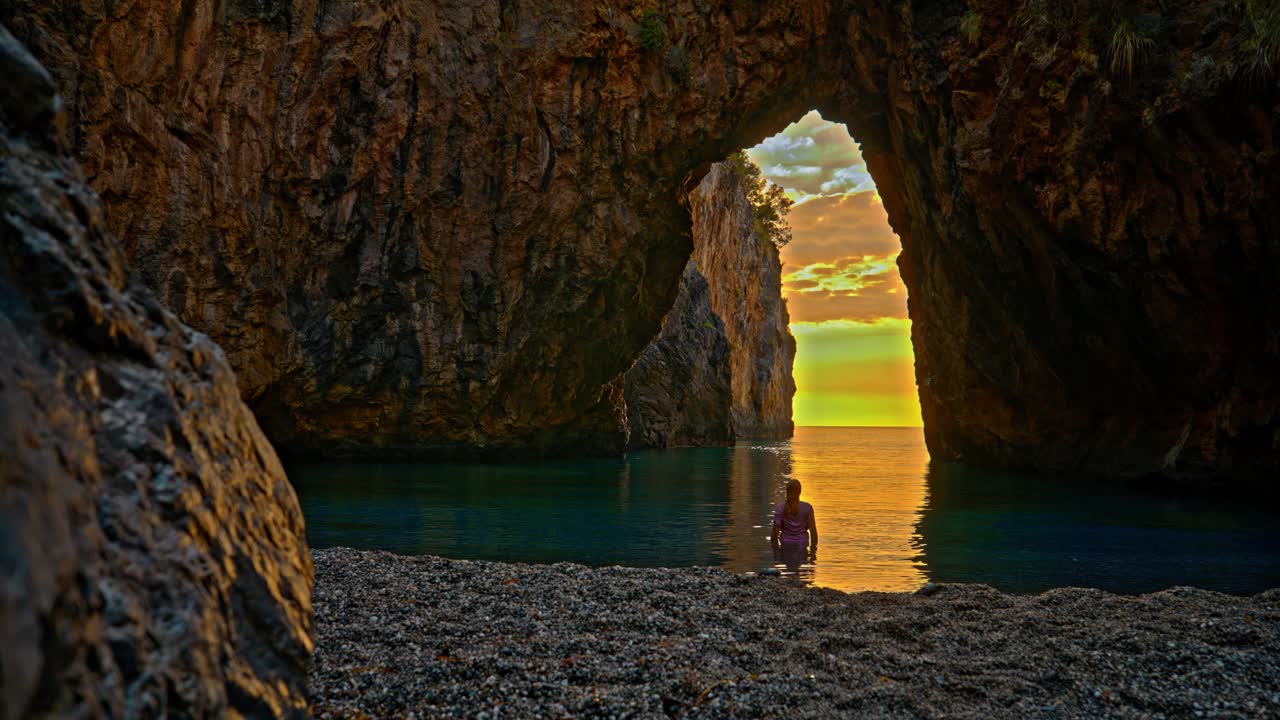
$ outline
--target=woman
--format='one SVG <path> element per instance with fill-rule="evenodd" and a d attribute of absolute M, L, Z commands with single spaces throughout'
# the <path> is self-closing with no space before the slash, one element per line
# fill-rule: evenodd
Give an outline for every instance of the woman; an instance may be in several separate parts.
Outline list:
<path fill-rule="evenodd" d="M 795 572 L 806 559 L 806 548 L 809 561 L 815 560 L 818 538 L 813 508 L 809 503 L 800 501 L 801 485 L 799 481 L 792 479 L 786 485 L 786 501 L 777 505 L 775 510 L 771 542 L 775 557 L 783 563 L 789 571 Z"/>

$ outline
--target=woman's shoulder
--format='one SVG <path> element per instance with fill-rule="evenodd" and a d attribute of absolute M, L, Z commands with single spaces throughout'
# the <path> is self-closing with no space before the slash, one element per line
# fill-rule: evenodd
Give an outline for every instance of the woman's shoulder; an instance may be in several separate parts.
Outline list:
<path fill-rule="evenodd" d="M 800 502 L 801 507 L 809 512 L 813 512 L 813 507 L 811 503 L 804 501 Z"/>

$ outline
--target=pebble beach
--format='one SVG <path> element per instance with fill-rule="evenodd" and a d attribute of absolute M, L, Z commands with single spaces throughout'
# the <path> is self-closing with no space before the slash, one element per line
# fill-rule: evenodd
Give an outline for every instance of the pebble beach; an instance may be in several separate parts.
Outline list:
<path fill-rule="evenodd" d="M 1063 589 L 1021 597 L 974 585 L 932 585 L 917 593 L 852 593 L 802 586 L 785 578 L 736 575 L 710 568 L 666 569 L 507 564 L 333 549 L 313 551 L 316 646 L 311 674 L 312 713 L 321 718 L 836 718 L 852 717 L 1265 718 L 1280 716 L 1280 589 L 1242 598 L 1184 587 L 1132 598 L 1086 589 Z"/>

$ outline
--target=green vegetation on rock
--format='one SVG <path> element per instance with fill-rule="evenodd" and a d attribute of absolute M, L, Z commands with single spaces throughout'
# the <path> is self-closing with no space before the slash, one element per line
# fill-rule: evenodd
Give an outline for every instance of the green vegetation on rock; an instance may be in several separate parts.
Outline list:
<path fill-rule="evenodd" d="M 1238 50 L 1240 57 L 1240 63 L 1236 71 L 1246 76 L 1262 80 L 1272 76 L 1275 66 L 1280 63 L 1280 3 L 1275 0 L 1237 0 L 1237 9 L 1241 14 Z"/>
<path fill-rule="evenodd" d="M 792 240 L 792 231 L 785 218 L 794 203 L 780 186 L 768 182 L 763 176 L 759 167 L 747 156 L 746 152 L 740 150 L 730 155 L 726 160 L 742 183 L 747 196 L 753 207 L 755 218 L 755 228 L 763 240 L 771 241 L 779 250 Z"/>
<path fill-rule="evenodd" d="M 662 17 L 656 10 L 648 9 L 642 13 L 639 40 L 641 46 L 652 51 L 659 51 L 666 45 L 666 36 Z"/>
<path fill-rule="evenodd" d="M 969 44 L 976 44 L 980 36 L 982 19 L 981 14 L 969 9 L 962 17 L 960 23 L 960 32 Z"/>
<path fill-rule="evenodd" d="M 1122 17 L 1116 20 L 1111 31 L 1108 43 L 1108 53 L 1112 72 L 1127 78 L 1132 77 L 1135 65 L 1145 60 L 1154 46 L 1154 40 L 1142 34 L 1128 18 Z"/>

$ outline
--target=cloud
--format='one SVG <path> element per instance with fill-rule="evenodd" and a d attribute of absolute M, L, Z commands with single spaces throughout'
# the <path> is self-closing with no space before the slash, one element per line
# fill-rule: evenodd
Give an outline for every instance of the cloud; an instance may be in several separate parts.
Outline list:
<path fill-rule="evenodd" d="M 767 139 L 747 152 L 768 179 L 790 190 L 794 200 L 799 200 L 812 195 L 828 195 L 847 191 L 856 187 L 871 187 L 863 159 L 856 143 L 849 135 L 845 126 L 825 120 L 815 111 L 811 111 L 777 135 Z M 865 185 L 851 179 L 855 177 L 865 177 Z"/>
<path fill-rule="evenodd" d="M 793 166 L 781 165 L 772 165 L 762 169 L 763 174 L 771 181 L 780 184 L 795 178 L 803 178 L 807 176 L 816 175 L 824 170 L 819 166 L 797 165 Z"/>
<path fill-rule="evenodd" d="M 834 261 L 839 258 L 869 255 L 896 255 L 901 250 L 901 243 L 888 224 L 885 212 L 876 193 L 871 191 L 825 197 L 816 197 L 793 207 L 787 219 L 793 231 L 794 241 L 783 249 L 782 261 L 789 266 L 805 266 Z"/>
<path fill-rule="evenodd" d="M 795 419 L 798 425 L 920 425 L 920 412 L 914 382 L 914 365 L 907 308 L 907 293 L 895 263 L 902 246 L 890 226 L 863 157 L 844 125 L 828 122 L 815 111 L 747 152 L 768 180 L 784 188 L 796 203 L 788 217 L 794 240 L 782 250 L 783 288 L 797 341 Z"/>
<path fill-rule="evenodd" d="M 835 170 L 831 175 L 831 179 L 821 184 L 821 190 L 825 193 L 843 193 L 874 190 L 875 186 L 870 174 L 864 167 L 850 166 Z"/>

